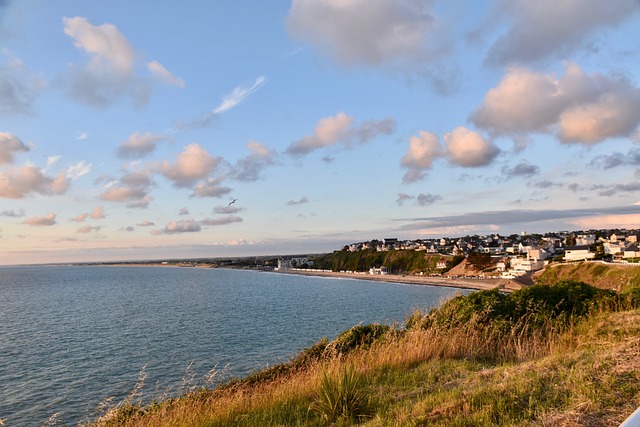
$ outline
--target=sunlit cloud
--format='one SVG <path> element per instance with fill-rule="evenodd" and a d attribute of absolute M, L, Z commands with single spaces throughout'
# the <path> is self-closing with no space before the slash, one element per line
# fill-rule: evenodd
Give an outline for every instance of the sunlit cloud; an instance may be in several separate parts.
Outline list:
<path fill-rule="evenodd" d="M 177 234 L 186 233 L 201 232 L 201 226 L 197 222 L 192 219 L 185 219 L 187 220 L 176 221 L 172 221 L 167 224 L 163 229 L 159 230 L 152 230 L 152 234 L 156 235 L 161 234 Z"/>
<path fill-rule="evenodd" d="M 0 165 L 13 163 L 15 155 L 22 152 L 28 152 L 29 148 L 16 136 L 10 133 L 6 132 L 0 132 Z"/>
<path fill-rule="evenodd" d="M 370 120 L 359 125 L 354 125 L 354 118 L 342 112 L 338 112 L 335 116 L 325 117 L 318 122 L 315 128 L 314 133 L 290 144 L 286 151 L 289 154 L 295 156 L 304 156 L 318 149 L 330 147 L 340 144 L 349 148 L 353 142 L 358 142 L 364 144 L 381 135 L 389 135 L 395 131 L 395 120 L 390 118 L 379 121 Z"/>
<path fill-rule="evenodd" d="M 488 91 L 481 106 L 470 116 L 470 120 L 477 126 L 496 135 L 517 136 L 529 133 L 550 133 L 556 135 L 563 143 L 578 143 L 586 145 L 592 145 L 614 137 L 628 137 L 636 132 L 640 123 L 640 89 L 626 77 L 616 75 L 586 74 L 577 64 L 569 64 L 561 78 L 520 68 L 514 68 L 509 70 L 497 87 Z"/>
<path fill-rule="evenodd" d="M 103 226 L 94 226 L 86 225 L 81 227 L 76 230 L 76 233 L 83 234 L 87 234 L 95 231 L 99 231 L 102 227 Z"/>
<path fill-rule="evenodd" d="M 153 79 L 140 77 L 135 74 L 139 56 L 126 38 L 115 25 L 108 23 L 100 25 L 93 25 L 85 17 L 64 17 L 63 22 L 65 34 L 72 38 L 77 49 L 88 55 L 89 59 L 86 64 L 79 65 L 73 64 L 69 67 L 70 89 L 71 96 L 77 100 L 93 106 L 105 107 L 124 97 L 131 97 L 134 103 L 138 105 L 146 104 L 152 90 Z M 154 61 L 148 65 L 148 71 L 165 83 L 179 86 L 181 80 L 171 75 L 161 63 Z"/>
<path fill-rule="evenodd" d="M 53 178 L 45 175 L 39 168 L 32 166 L 25 165 L 23 166 L 11 168 L 0 173 L 0 197 L 14 199 L 21 199 L 31 193 L 38 193 L 43 195 L 64 194 L 68 188 L 68 182 L 64 173 L 59 174 Z"/>
<path fill-rule="evenodd" d="M 53 213 L 49 213 L 43 217 L 30 217 L 24 220 L 23 223 L 32 226 L 51 226 L 56 224 L 56 214 Z"/>
<path fill-rule="evenodd" d="M 190 197 L 202 198 L 205 197 L 211 197 L 220 198 L 227 195 L 232 191 L 232 189 L 221 184 L 225 181 L 223 177 L 216 178 L 208 178 L 200 182 L 194 187 Z"/>
<path fill-rule="evenodd" d="M 105 190 L 99 196 L 101 200 L 116 202 L 128 202 L 127 206 L 134 208 L 147 208 L 149 203 L 153 200 L 148 194 L 153 181 L 150 173 L 145 171 L 138 171 L 134 172 L 127 172 L 117 181 L 111 181 Z"/>
<path fill-rule="evenodd" d="M 640 212 L 635 214 L 615 215 L 608 215 L 586 218 L 582 218 L 568 221 L 573 224 L 574 224 L 576 228 L 583 229 L 601 229 L 605 228 L 607 229 L 620 228 L 637 229 L 639 225 Z"/>
<path fill-rule="evenodd" d="M 129 136 L 127 140 L 123 141 L 118 148 L 117 155 L 122 158 L 140 158 L 154 151 L 159 143 L 167 139 L 165 135 L 156 135 L 149 132 L 142 134 L 139 132 L 135 132 Z"/>
<path fill-rule="evenodd" d="M 238 160 L 237 164 L 233 173 L 234 178 L 240 181 L 250 182 L 259 180 L 263 169 L 275 163 L 277 155 L 275 150 L 268 148 L 262 144 L 254 141 L 247 142 L 247 148 L 251 151 L 249 155 Z"/>
<path fill-rule="evenodd" d="M 193 184 L 197 181 L 207 178 L 209 174 L 213 172 L 220 163 L 222 159 L 219 157 L 213 157 L 203 148 L 199 145 L 194 143 L 186 146 L 183 151 L 179 154 L 174 164 L 164 161 L 154 166 L 156 170 L 172 182 L 177 187 L 187 187 Z"/>

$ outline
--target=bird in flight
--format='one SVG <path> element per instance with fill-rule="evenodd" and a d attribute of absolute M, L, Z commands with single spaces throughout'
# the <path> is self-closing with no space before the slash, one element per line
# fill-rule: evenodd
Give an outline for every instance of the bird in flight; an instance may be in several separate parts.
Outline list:
<path fill-rule="evenodd" d="M 230 206 L 235 203 L 238 199 L 234 199 L 227 205 Z"/>

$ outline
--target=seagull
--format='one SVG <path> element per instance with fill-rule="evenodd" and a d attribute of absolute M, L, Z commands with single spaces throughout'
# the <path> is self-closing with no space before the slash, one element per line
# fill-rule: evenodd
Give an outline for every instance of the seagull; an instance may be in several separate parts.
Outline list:
<path fill-rule="evenodd" d="M 228 207 L 235 203 L 238 199 L 233 199 L 228 205 Z"/>

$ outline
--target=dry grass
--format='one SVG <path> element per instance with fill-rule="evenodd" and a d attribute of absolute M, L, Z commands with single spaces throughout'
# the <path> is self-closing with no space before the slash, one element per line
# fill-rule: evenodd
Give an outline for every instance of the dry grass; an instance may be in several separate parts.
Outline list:
<path fill-rule="evenodd" d="M 510 328 L 494 327 L 481 312 L 455 327 L 435 326 L 392 329 L 363 348 L 335 353 L 335 347 L 323 343 L 290 363 L 214 389 L 193 391 L 179 398 L 148 406 L 139 405 L 132 400 L 106 412 L 96 424 L 102 426 L 200 426 L 291 425 L 323 426 L 334 420 L 335 425 L 350 425 L 356 422 L 352 417 L 327 417 L 318 409 L 318 396 L 327 382 L 343 375 L 348 365 L 359 379 L 355 390 L 369 405 L 368 416 L 357 420 L 369 426 L 616 426 L 640 404 L 640 310 L 609 312 L 603 309 L 590 317 L 560 327 L 551 320 L 530 328 L 532 320 L 525 315 Z"/>

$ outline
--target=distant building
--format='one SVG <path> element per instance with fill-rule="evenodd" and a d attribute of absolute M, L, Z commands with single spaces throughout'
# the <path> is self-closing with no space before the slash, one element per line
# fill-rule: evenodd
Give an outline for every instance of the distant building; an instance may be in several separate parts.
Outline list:
<path fill-rule="evenodd" d="M 308 266 L 312 266 L 314 261 L 309 261 L 307 257 L 292 257 L 290 258 L 282 258 L 278 259 L 278 263 L 277 270 L 288 270 L 294 268 L 300 268 L 305 265 Z"/>
<path fill-rule="evenodd" d="M 383 266 L 379 268 L 372 268 L 369 270 L 369 274 L 374 275 L 384 275 L 388 274 L 387 268 L 384 266 Z"/>
<path fill-rule="evenodd" d="M 591 252 L 589 246 L 574 246 L 570 247 L 566 247 L 565 250 L 564 261 L 578 261 L 592 259 L 595 257 L 595 253 Z"/>

